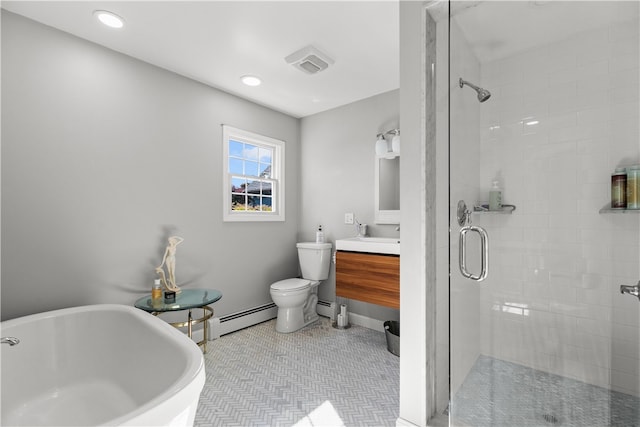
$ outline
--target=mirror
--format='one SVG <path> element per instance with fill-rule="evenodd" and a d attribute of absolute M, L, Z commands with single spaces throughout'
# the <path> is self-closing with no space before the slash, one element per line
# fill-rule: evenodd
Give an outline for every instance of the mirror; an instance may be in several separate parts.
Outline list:
<path fill-rule="evenodd" d="M 375 161 L 375 224 L 399 224 L 400 220 L 400 158 L 398 153 L 391 152 L 381 156 L 376 156 Z"/>

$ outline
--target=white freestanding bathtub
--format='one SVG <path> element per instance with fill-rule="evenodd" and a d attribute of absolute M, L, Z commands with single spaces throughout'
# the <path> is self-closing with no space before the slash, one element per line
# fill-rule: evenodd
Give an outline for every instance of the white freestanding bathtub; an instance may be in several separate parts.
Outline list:
<path fill-rule="evenodd" d="M 52 311 L 10 320 L 0 323 L 1 337 L 16 337 L 19 341 L 17 345 L 1 344 L 1 426 L 36 426 L 73 425 L 178 426 L 193 425 L 198 400 L 205 381 L 204 361 L 200 348 L 185 335 L 162 320 L 135 308 L 122 305 L 94 305 Z"/>

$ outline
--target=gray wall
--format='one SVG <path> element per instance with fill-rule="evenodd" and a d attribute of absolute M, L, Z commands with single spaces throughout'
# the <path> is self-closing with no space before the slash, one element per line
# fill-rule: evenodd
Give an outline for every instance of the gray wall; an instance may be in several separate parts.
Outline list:
<path fill-rule="evenodd" d="M 301 150 L 300 219 L 298 237 L 300 241 L 314 241 L 316 228 L 322 223 L 326 241 L 335 244 L 335 239 L 356 236 L 355 226 L 344 224 L 344 213 L 353 212 L 359 222 L 369 224 L 369 235 L 381 237 L 394 237 L 399 235 L 395 225 L 374 225 L 374 167 L 376 134 L 399 126 L 399 90 L 394 90 L 324 112 L 303 118 L 301 122 Z M 381 320 L 396 320 L 400 317 L 397 310 L 351 300 L 347 304 L 350 312 Z M 335 265 L 332 264 L 330 276 L 319 288 L 319 299 L 329 301 L 335 300 Z"/>
<path fill-rule="evenodd" d="M 6 319 L 46 310 L 92 303 L 130 303 L 149 290 L 169 235 L 176 234 L 186 238 L 177 251 L 177 279 L 186 286 L 219 288 L 225 296 L 215 307 L 219 315 L 270 302 L 269 283 L 297 274 L 296 240 L 300 170 L 297 161 L 299 157 L 299 120 L 292 118 L 2 10 L 2 319 Z M 286 141 L 287 210 L 285 223 L 223 223 L 221 207 L 221 127 L 224 123 Z M 326 215 L 310 216 L 309 223 L 324 222 L 332 234 L 338 231 Z M 376 126 L 364 128 L 369 142 Z M 300 227 L 312 231 L 312 225 Z"/>

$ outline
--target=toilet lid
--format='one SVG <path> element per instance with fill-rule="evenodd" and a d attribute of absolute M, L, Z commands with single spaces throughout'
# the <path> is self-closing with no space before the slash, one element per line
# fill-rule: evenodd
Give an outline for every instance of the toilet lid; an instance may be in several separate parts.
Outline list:
<path fill-rule="evenodd" d="M 294 290 L 303 289 L 309 286 L 311 282 L 310 280 L 298 278 L 291 278 L 276 282 L 271 285 L 271 289 L 278 290 Z"/>

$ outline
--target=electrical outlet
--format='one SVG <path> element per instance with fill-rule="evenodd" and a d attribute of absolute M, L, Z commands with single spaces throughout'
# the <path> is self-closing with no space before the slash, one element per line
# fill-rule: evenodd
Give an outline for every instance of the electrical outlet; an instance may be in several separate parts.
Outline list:
<path fill-rule="evenodd" d="M 354 224 L 354 214 L 352 213 L 345 213 L 344 219 L 344 223 L 347 224 Z"/>

